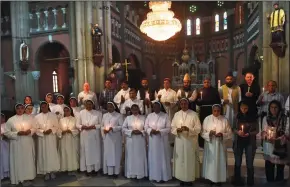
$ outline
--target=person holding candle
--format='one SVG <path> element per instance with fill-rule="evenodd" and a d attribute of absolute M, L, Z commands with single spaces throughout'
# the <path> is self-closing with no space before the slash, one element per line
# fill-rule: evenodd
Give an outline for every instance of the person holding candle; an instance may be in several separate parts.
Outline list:
<path fill-rule="evenodd" d="M 205 78 L 203 82 L 203 87 L 197 92 L 199 93 L 197 97 L 196 103 L 200 108 L 199 118 L 201 123 L 203 123 L 204 119 L 208 116 L 212 114 L 212 106 L 215 104 L 221 104 L 221 101 L 219 93 L 217 89 L 211 86 L 211 80 L 208 76 L 207 78 Z M 198 138 L 199 146 L 203 148 L 204 146 L 204 140 L 199 134 L 199 140 Z"/>
<path fill-rule="evenodd" d="M 241 84 L 240 83 L 241 95 L 241 100 L 247 103 L 248 107 L 248 113 L 251 115 L 256 117 L 257 119 L 258 115 L 257 105 L 256 103 L 260 95 L 261 91 L 260 87 L 257 82 L 254 82 L 255 77 L 254 77 L 253 73 L 249 71 L 245 75 L 245 83 Z"/>
<path fill-rule="evenodd" d="M 56 134 L 59 128 L 59 124 L 57 116 L 53 113 L 49 111 L 49 105 L 46 101 L 42 101 L 40 105 L 40 113 L 37 115 L 35 117 L 37 125 L 37 129 L 36 134 L 38 135 L 37 142 L 37 174 L 45 175 L 45 180 L 54 179 L 55 179 L 56 176 L 55 176 L 54 172 L 58 172 L 60 169 L 60 164 L 58 152 L 57 147 L 57 141 Z"/>
<path fill-rule="evenodd" d="M 108 113 L 104 114 L 102 121 L 102 125 L 101 129 L 103 140 L 103 145 L 104 149 L 103 156 L 103 172 L 104 174 L 108 174 L 110 176 L 116 177 L 119 175 L 122 155 L 122 131 L 123 119 L 123 115 L 121 115 L 117 106 L 115 103 L 109 101 L 108 103 L 107 101 L 107 109 Z"/>
<path fill-rule="evenodd" d="M 37 114 L 33 114 L 33 110 L 34 108 L 32 104 L 25 104 L 25 113 L 26 115 L 30 115 L 34 116 Z"/>
<path fill-rule="evenodd" d="M 144 111 L 143 112 L 144 107 L 143 106 L 143 102 L 139 99 L 137 97 L 137 93 L 136 89 L 132 88 L 129 92 L 129 96 L 130 98 L 124 102 L 124 105 L 123 103 L 120 109 L 121 113 L 121 114 L 126 115 L 126 116 L 131 115 L 131 107 L 133 104 L 137 104 L 142 115 Z"/>
<path fill-rule="evenodd" d="M 60 121 L 60 127 L 58 130 L 57 135 L 60 140 L 59 143 L 60 166 L 60 171 L 67 171 L 69 175 L 73 175 L 75 171 L 79 169 L 79 132 L 77 128 L 76 127 L 76 119 L 74 116 L 72 109 L 68 106 L 65 105 L 63 110 L 64 116 Z"/>
<path fill-rule="evenodd" d="M 78 107 L 77 98 L 75 97 L 70 97 L 69 101 L 69 105 L 73 111 L 73 114 L 75 118 L 78 118 L 80 113 L 81 109 L 82 108 Z"/>
<path fill-rule="evenodd" d="M 13 117 L 9 118 L 5 126 L 4 132 L 4 136 L 9 139 L 10 149 L 10 179 L 12 185 L 16 185 L 20 183 L 27 183 L 24 185 L 29 185 L 31 180 L 32 180 L 36 177 L 35 158 L 35 149 L 34 142 L 32 136 L 35 132 L 35 125 L 34 121 L 32 117 L 27 115 L 23 115 L 24 113 L 24 104 L 16 104 L 15 107 L 16 113 Z"/>
<path fill-rule="evenodd" d="M 276 100 L 274 100 L 269 103 L 268 109 L 268 113 L 267 117 L 263 121 L 263 127 L 262 136 L 264 140 L 263 144 L 263 148 L 265 163 L 265 167 L 266 177 L 268 182 L 280 181 L 284 181 L 284 171 L 285 165 L 289 164 L 290 162 L 289 158 L 287 158 L 289 153 L 287 149 L 287 143 L 289 143 L 289 118 L 284 114 L 281 103 Z M 275 178 L 275 173 L 277 174 Z M 276 167 L 276 173 L 275 171 Z"/>
<path fill-rule="evenodd" d="M 32 110 L 31 114 L 36 115 L 39 110 L 39 106 L 38 105 L 34 105 L 32 101 L 32 97 L 30 96 L 25 96 L 24 101 L 24 105 L 31 105 L 33 110 Z"/>
<path fill-rule="evenodd" d="M 203 167 L 202 176 L 206 179 L 210 180 L 212 185 L 216 185 L 220 186 L 222 182 L 226 182 L 227 178 L 227 154 L 226 141 L 232 139 L 232 129 L 229 123 L 228 119 L 221 115 L 221 105 L 215 104 L 212 108 L 212 115 L 206 117 L 203 123 L 203 127 L 201 135 L 205 140 L 205 146 L 203 156 Z"/>
<path fill-rule="evenodd" d="M 156 101 L 153 105 L 153 110 L 154 112 L 148 115 L 145 122 L 145 129 L 149 137 L 148 161 L 149 165 L 149 180 L 154 180 L 158 182 L 163 182 L 172 179 L 171 168 L 171 157 L 169 143 L 169 135 L 171 127 L 170 128 L 171 123 L 169 117 L 166 113 L 165 110 L 160 102 Z"/>
<path fill-rule="evenodd" d="M 92 171 L 97 172 L 102 168 L 102 149 L 101 134 L 100 127 L 101 129 L 102 114 L 101 112 L 93 109 L 94 103 L 91 99 L 87 99 L 85 103 L 85 109 L 80 112 L 79 118 L 77 118 L 77 128 L 81 131 L 80 134 L 80 171 L 86 171 L 87 175 L 92 175 Z"/>
<path fill-rule="evenodd" d="M 9 161 L 9 141 L 7 137 L 5 136 L 4 135 L 4 131 L 6 124 L 6 117 L 2 112 L 1 114 L 1 121 L 0 126 L 1 124 L 0 141 L 1 145 L 0 160 L 0 180 L 7 178 L 9 178 L 10 174 Z"/>
<path fill-rule="evenodd" d="M 176 179 L 180 180 L 181 186 L 185 185 L 187 186 L 191 186 L 193 181 L 201 175 L 199 170 L 200 166 L 199 154 L 198 141 L 198 135 L 201 130 L 201 125 L 197 113 L 189 109 L 189 102 L 187 98 L 183 98 L 179 101 L 181 110 L 176 113 L 172 121 L 171 128 L 171 134 L 175 135 L 175 139 L 173 155 L 173 175 Z"/>
<path fill-rule="evenodd" d="M 139 107 L 137 104 L 132 104 L 131 109 L 132 115 L 128 116 L 125 120 L 122 127 L 122 131 L 125 137 L 126 137 L 125 154 L 125 177 L 130 178 L 134 178 L 141 179 L 148 176 L 147 163 L 146 142 L 145 138 L 146 133 L 144 129 L 145 120 L 145 116 L 141 115 Z"/>
<path fill-rule="evenodd" d="M 130 98 L 129 95 L 130 87 L 129 89 L 128 83 L 127 81 L 123 81 L 121 84 L 121 89 L 115 96 L 113 101 L 117 104 L 118 108 L 120 109 L 123 103 Z"/>
<path fill-rule="evenodd" d="M 113 101 L 114 97 L 117 93 L 118 92 L 114 89 L 112 89 L 112 80 L 110 79 L 106 79 L 105 84 L 104 83 L 105 87 L 100 93 L 99 96 L 99 100 L 100 106 L 104 111 L 104 113 L 107 109 L 107 102 L 112 101 Z"/>
<path fill-rule="evenodd" d="M 246 157 L 247 177 L 247 186 L 254 186 L 254 168 L 253 164 L 256 151 L 256 136 L 258 132 L 259 127 L 258 122 L 255 115 L 249 114 L 249 106 L 247 102 L 241 101 L 239 104 L 239 111 L 237 115 L 236 123 L 233 130 L 235 135 L 234 137 L 233 148 L 235 158 L 234 175 L 234 182 L 233 180 L 234 185 L 239 186 L 244 185 L 241 176 L 241 167 L 244 150 Z"/>

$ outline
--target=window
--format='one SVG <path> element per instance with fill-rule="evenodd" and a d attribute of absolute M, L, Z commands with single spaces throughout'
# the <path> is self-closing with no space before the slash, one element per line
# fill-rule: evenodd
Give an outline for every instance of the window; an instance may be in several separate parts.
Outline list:
<path fill-rule="evenodd" d="M 224 27 L 223 25 L 225 31 L 227 28 L 227 12 L 224 12 L 223 17 L 223 21 Z"/>
<path fill-rule="evenodd" d="M 242 24 L 242 6 L 239 6 L 239 24 Z"/>
<path fill-rule="evenodd" d="M 218 32 L 219 30 L 219 16 L 217 13 L 215 16 L 215 32 Z"/>
<path fill-rule="evenodd" d="M 197 18 L 196 21 L 196 35 L 200 35 L 201 34 L 200 29 L 200 18 Z"/>
<path fill-rule="evenodd" d="M 58 92 L 58 77 L 56 71 L 53 71 L 52 75 L 53 81 L 53 92 Z"/>
<path fill-rule="evenodd" d="M 190 36 L 192 32 L 191 31 L 191 20 L 189 19 L 187 19 L 187 36 Z"/>

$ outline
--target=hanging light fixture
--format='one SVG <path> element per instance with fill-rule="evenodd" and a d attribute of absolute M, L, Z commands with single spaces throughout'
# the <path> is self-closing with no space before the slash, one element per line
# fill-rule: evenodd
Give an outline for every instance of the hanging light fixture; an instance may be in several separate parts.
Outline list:
<path fill-rule="evenodd" d="M 147 19 L 143 21 L 140 27 L 141 32 L 145 33 L 146 35 L 154 40 L 159 41 L 164 41 L 170 38 L 176 34 L 177 32 L 181 31 L 182 26 L 179 20 L 175 18 L 174 17 L 174 12 L 167 9 L 171 8 L 171 2 L 169 1 L 150 1 L 149 4 L 149 8 L 153 10 L 147 14 Z"/>

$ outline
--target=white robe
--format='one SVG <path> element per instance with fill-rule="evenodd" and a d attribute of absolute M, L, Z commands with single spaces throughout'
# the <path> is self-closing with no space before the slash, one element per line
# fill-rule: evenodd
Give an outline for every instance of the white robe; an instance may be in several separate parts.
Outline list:
<path fill-rule="evenodd" d="M 143 110 L 145 109 L 144 113 L 145 113 L 146 116 L 150 114 L 151 112 L 152 114 L 152 108 L 150 104 L 149 106 L 149 108 L 146 104 Z M 145 96 L 145 98 L 152 102 L 150 99 L 150 95 L 148 91 L 146 91 Z M 137 99 L 142 101 L 143 103 L 143 100 L 141 100 L 140 91 L 138 91 L 137 94 Z M 157 94 L 155 91 L 155 98 L 157 98 Z"/>
<path fill-rule="evenodd" d="M 95 108 L 98 109 L 98 100 L 95 93 L 91 91 L 90 91 L 87 93 L 86 93 L 83 91 L 79 93 L 78 96 L 78 103 L 80 103 L 82 108 L 84 108 L 84 102 L 89 99 L 93 101 L 95 105 Z"/>
<path fill-rule="evenodd" d="M 6 123 L 2 123 L 4 124 L 1 124 L 1 130 L 0 141 L 1 145 L 0 160 L 0 177 L 1 181 L 2 179 L 10 176 L 9 171 L 10 171 L 9 164 L 9 141 L 7 140 L 3 140 L 4 128 L 5 130 Z"/>
<path fill-rule="evenodd" d="M 122 131 L 123 119 L 123 115 L 120 114 L 116 112 L 112 112 L 114 113 L 108 113 L 104 114 L 102 121 L 102 126 L 101 130 L 103 138 L 104 147 L 103 158 L 103 172 L 104 174 L 115 175 L 113 174 L 118 175 L 120 172 L 120 167 L 122 155 Z M 112 126 L 113 130 L 106 134 L 103 133 L 104 129 L 108 129 Z"/>
<path fill-rule="evenodd" d="M 289 111 L 289 97 L 288 95 L 285 105 L 285 110 L 288 111 Z"/>
<path fill-rule="evenodd" d="M 59 156 L 57 148 L 57 139 L 56 134 L 59 128 L 59 123 L 57 117 L 54 113 L 50 112 L 46 113 L 41 113 L 39 114 L 35 117 L 37 125 L 37 129 L 36 134 L 38 135 L 37 142 L 37 174 L 41 174 L 44 175 L 52 172 L 56 172 L 60 170 L 60 165 Z M 42 132 L 51 129 L 52 133 L 48 135 L 46 135 Z"/>
<path fill-rule="evenodd" d="M 205 179 L 209 179 L 211 181 L 215 183 L 222 182 L 226 182 L 227 178 L 227 150 L 225 142 L 232 138 L 232 131 L 228 121 L 225 117 L 221 116 L 217 117 L 211 115 L 206 117 L 203 123 L 203 127 L 201 135 L 205 140 L 204 152 L 203 157 L 203 168 L 202 175 Z M 210 131 L 216 131 L 216 133 L 223 133 L 223 138 L 213 136 L 211 139 L 209 135 Z"/>
<path fill-rule="evenodd" d="M 56 114 L 56 115 L 58 119 L 59 120 L 64 117 L 64 109 L 65 105 L 63 104 L 57 104 L 55 105 L 51 108 L 51 112 L 55 114 Z M 55 113 L 60 113 L 58 115 Z"/>
<path fill-rule="evenodd" d="M 171 158 L 169 142 L 168 136 L 170 132 L 171 127 L 171 123 L 168 115 L 162 112 L 158 113 L 160 114 L 153 113 L 149 114 L 145 122 L 145 129 L 149 137 L 148 163 L 149 169 L 149 180 L 163 181 L 167 181 L 171 179 L 172 179 L 171 166 Z M 156 130 L 160 131 L 160 134 L 150 136 L 150 134 L 153 129 Z"/>
<path fill-rule="evenodd" d="M 141 179 L 148 176 L 147 163 L 146 145 L 144 125 L 145 121 L 145 117 L 141 115 L 136 116 L 132 115 L 129 115 L 125 120 L 123 125 L 122 130 L 126 138 L 125 163 L 125 171 L 124 173 L 127 178 L 134 178 Z M 142 132 L 142 135 L 138 135 L 132 134 L 133 129 L 134 130 L 138 130 Z"/>
<path fill-rule="evenodd" d="M 185 182 L 190 182 L 195 181 L 196 178 L 199 178 L 200 174 L 200 161 L 199 156 L 198 135 L 201 130 L 201 125 L 197 113 L 191 110 L 184 111 L 180 110 L 179 112 L 175 113 L 171 126 L 172 127 L 171 131 L 175 136 L 175 140 L 173 158 L 173 176 L 179 180 Z M 181 126 L 187 126 L 189 129 L 188 133 L 184 131 L 181 133 L 177 133 L 177 128 L 181 128 Z"/>
<path fill-rule="evenodd" d="M 65 117 L 61 119 L 60 120 L 60 127 L 57 133 L 57 135 L 60 139 L 59 144 L 60 166 L 60 171 L 75 171 L 80 168 L 79 167 L 79 131 L 76 127 L 76 118 L 72 116 L 68 116 L 70 117 Z M 73 133 L 67 133 L 63 135 L 62 132 L 67 130 L 69 130 Z"/>
<path fill-rule="evenodd" d="M 25 115 L 15 115 L 8 120 L 5 127 L 4 134 L 9 140 L 10 146 L 10 176 L 11 184 L 17 184 L 26 180 L 32 180 L 36 177 L 35 158 L 35 149 L 34 142 L 32 136 L 35 132 L 35 122 L 31 116 Z M 25 136 L 19 136 L 18 133 L 20 131 L 26 131 L 30 129 L 32 134 Z"/>
<path fill-rule="evenodd" d="M 163 105 L 166 111 L 169 116 L 169 118 L 171 121 L 174 115 L 177 110 L 176 104 L 178 100 L 177 99 L 176 92 L 170 88 L 168 90 L 164 89 L 160 90 L 157 95 L 157 99 L 160 94 L 161 96 L 161 97 L 160 101 Z M 170 103 L 170 106 L 167 106 L 163 103 L 168 102 Z"/>
<path fill-rule="evenodd" d="M 188 97 L 189 92 L 184 91 L 186 97 L 191 101 L 195 101 L 197 97 L 197 93 L 196 90 L 194 90 L 191 95 L 192 96 Z M 179 89 L 176 94 L 177 99 L 182 97 L 182 93 L 181 89 Z"/>
<path fill-rule="evenodd" d="M 74 116 L 76 119 L 79 117 L 81 109 L 80 107 L 72 107 Z"/>
<path fill-rule="evenodd" d="M 130 88 L 129 88 L 126 90 L 121 89 L 116 95 L 115 94 L 114 101 L 117 105 L 120 110 L 122 104 L 121 103 L 121 96 L 123 96 L 125 100 L 127 100 L 131 97 L 129 97 Z"/>
<path fill-rule="evenodd" d="M 125 115 L 126 113 L 126 107 L 132 108 L 130 107 L 134 104 L 138 105 L 140 110 L 141 114 L 143 114 L 143 103 L 142 101 L 138 99 L 132 100 L 133 99 L 129 99 L 125 101 L 126 102 L 122 104 L 120 109 L 120 113 Z"/>
<path fill-rule="evenodd" d="M 80 112 L 80 116 L 77 120 L 77 128 L 81 131 L 80 136 L 80 170 L 90 172 L 94 170 L 96 172 L 102 168 L 102 144 L 100 128 L 101 128 L 102 113 L 98 111 L 94 110 L 89 111 L 85 109 Z M 93 124 L 96 128 L 97 129 L 87 130 L 81 130 L 82 126 L 92 126 Z"/>

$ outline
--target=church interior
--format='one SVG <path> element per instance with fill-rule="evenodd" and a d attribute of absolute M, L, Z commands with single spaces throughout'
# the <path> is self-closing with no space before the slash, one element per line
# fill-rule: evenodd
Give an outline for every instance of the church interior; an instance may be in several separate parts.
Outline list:
<path fill-rule="evenodd" d="M 172 87 L 176 90 L 183 85 L 184 74 L 189 74 L 192 88 L 202 88 L 204 78 L 210 77 L 213 87 L 218 88 L 225 83 L 225 77 L 231 71 L 238 85 L 244 82 L 245 72 L 249 71 L 254 72 L 255 80 L 263 88 L 269 80 L 277 81 L 277 88 L 284 97 L 288 97 L 290 90 L 290 70 L 289 51 L 290 35 L 289 31 L 290 1 L 279 1 L 279 7 L 285 10 L 285 20 L 282 44 L 273 43 L 269 17 L 274 10 L 272 1 L 173 1 L 168 3 L 169 9 L 174 13 L 173 18 L 170 22 L 159 20 L 149 12 L 153 11 L 150 1 L 5 1 L 1 1 L 1 58 L 0 73 L 1 111 L 14 111 L 14 105 L 23 101 L 24 96 L 31 96 L 35 104 L 45 99 L 47 93 L 62 94 L 68 103 L 69 97 L 78 95 L 83 89 L 84 83 L 89 83 L 90 89 L 98 95 L 103 91 L 106 78 L 112 80 L 112 87 L 119 91 L 122 81 L 127 80 L 130 88 L 140 89 L 142 78 L 148 78 L 150 89 L 159 90 L 163 85 L 163 80 L 167 78 L 171 79 Z M 45 185 L 66 185 L 71 186 L 94 185 L 109 185 L 113 186 L 140 185 L 141 183 L 130 183 L 127 179 L 109 180 L 103 177 L 97 179 L 84 177 L 80 175 L 75 178 L 62 178 Z M 256 157 L 255 166 L 264 164 L 262 153 L 258 153 Z M 262 170 L 257 169 L 256 177 L 264 175 Z M 231 167 L 233 164 L 233 152 L 229 153 Z M 142 185 L 147 186 L 157 185 L 146 181 Z M 175 182 L 165 184 L 171 186 L 176 186 Z M 43 181 L 39 180 L 37 184 L 44 185 Z M 160 27 L 167 24 L 165 29 Z M 288 176 L 288 168 L 285 175 Z M 155 7 L 157 12 L 159 7 Z"/>

